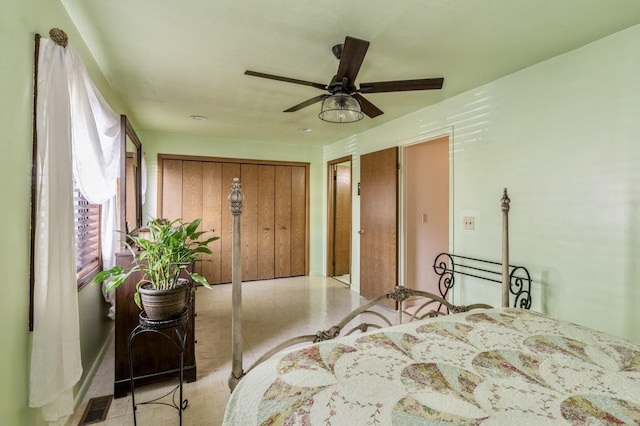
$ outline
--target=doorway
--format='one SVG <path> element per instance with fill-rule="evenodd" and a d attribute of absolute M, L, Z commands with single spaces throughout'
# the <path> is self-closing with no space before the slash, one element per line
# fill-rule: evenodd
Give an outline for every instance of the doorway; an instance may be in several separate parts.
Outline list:
<path fill-rule="evenodd" d="M 405 285 L 410 288 L 439 294 L 438 281 L 432 267 L 435 257 L 440 253 L 449 251 L 449 230 L 450 226 L 449 197 L 449 136 L 444 136 L 435 139 L 408 146 L 404 150 L 404 164 L 405 168 L 404 193 L 405 281 Z"/>
<path fill-rule="evenodd" d="M 351 155 L 328 162 L 328 188 L 327 265 L 327 276 L 332 277 L 347 285 L 351 284 L 351 195 Z"/>

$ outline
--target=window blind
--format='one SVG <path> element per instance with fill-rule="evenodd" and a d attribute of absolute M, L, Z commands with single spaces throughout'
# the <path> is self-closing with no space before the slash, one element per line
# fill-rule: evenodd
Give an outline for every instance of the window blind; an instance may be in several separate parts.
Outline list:
<path fill-rule="evenodd" d="M 101 265 L 100 248 L 100 205 L 89 203 L 81 193 L 74 182 L 73 196 L 74 202 L 75 235 L 76 245 L 76 266 L 78 282 L 79 287 L 88 283 L 99 269 Z"/>

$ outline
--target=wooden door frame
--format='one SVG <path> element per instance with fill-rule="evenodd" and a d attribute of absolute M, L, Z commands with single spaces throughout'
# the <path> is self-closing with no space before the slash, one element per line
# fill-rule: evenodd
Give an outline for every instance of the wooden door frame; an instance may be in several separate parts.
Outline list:
<path fill-rule="evenodd" d="M 349 161 L 351 170 L 353 166 L 352 155 L 348 155 L 327 162 L 327 233 L 326 237 L 327 245 L 326 250 L 327 248 L 326 277 L 333 277 L 335 271 L 334 264 L 335 252 L 334 248 L 335 222 L 335 198 L 333 178 L 333 167 L 338 164 Z M 352 265 L 350 260 L 350 271 Z"/>

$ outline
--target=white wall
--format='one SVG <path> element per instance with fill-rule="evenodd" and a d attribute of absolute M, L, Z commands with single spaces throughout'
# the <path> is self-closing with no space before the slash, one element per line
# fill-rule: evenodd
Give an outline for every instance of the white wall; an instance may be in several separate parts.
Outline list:
<path fill-rule="evenodd" d="M 512 263 L 527 265 L 535 280 L 534 307 L 548 314 L 640 342 L 640 258 L 640 116 L 640 26 L 636 26 L 576 50 L 536 65 L 469 92 L 324 148 L 324 162 L 352 153 L 354 186 L 360 180 L 359 157 L 363 153 L 431 138 L 440 134 L 451 134 L 452 196 L 452 249 L 454 253 L 499 260 L 501 215 L 499 205 L 502 188 L 508 187 L 512 202 L 510 218 Z M 354 190 L 353 287 L 358 290 L 359 246 L 359 200 Z M 455 302 L 466 303 L 478 295 L 472 289 L 460 287 Z M 462 216 L 475 216 L 475 231 L 462 230 Z M 500 304 L 497 295 L 493 304 Z"/>

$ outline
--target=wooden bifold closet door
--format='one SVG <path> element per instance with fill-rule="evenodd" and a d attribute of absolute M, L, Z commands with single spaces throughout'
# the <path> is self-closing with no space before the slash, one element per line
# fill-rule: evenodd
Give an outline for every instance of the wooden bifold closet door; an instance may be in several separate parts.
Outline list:
<path fill-rule="evenodd" d="M 307 185 L 308 163 L 271 163 L 221 159 L 159 155 L 159 201 L 158 216 L 169 220 L 181 217 L 188 221 L 202 217 L 201 229 L 213 231 L 220 239 L 212 244 L 213 255 L 203 256 L 204 261 L 196 265 L 196 270 L 214 284 L 231 282 L 232 222 L 228 198 L 233 177 L 240 177 L 244 197 L 243 212 L 241 216 L 242 236 L 242 280 L 246 281 L 306 275 L 308 260 L 308 190 Z"/>

